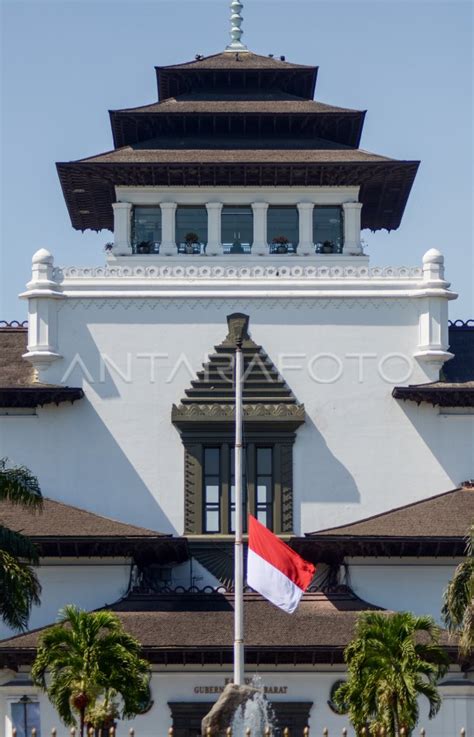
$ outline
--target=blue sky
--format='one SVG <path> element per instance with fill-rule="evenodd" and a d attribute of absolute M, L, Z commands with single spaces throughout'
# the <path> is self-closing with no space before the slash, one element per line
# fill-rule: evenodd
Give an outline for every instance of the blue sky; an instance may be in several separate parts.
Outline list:
<path fill-rule="evenodd" d="M 148 2 L 111 0 L 45 1 L 0 0 L 2 19 L 2 50 L 1 143 L 2 165 L 0 277 L 0 319 L 25 318 L 25 306 L 17 297 L 29 277 L 32 252 L 41 247 L 49 248 L 58 264 L 102 264 L 104 243 L 110 238 L 108 232 L 83 234 L 72 229 L 53 164 L 91 155 L 113 148 L 107 109 L 140 105 L 156 100 L 154 65 L 177 63 L 222 50 L 228 41 L 229 0 L 152 0 Z M 368 110 L 361 146 L 368 150 L 401 159 L 421 159 L 422 163 L 399 231 L 364 233 L 373 265 L 418 264 L 427 248 L 437 247 L 446 255 L 447 275 L 460 298 L 449 306 L 451 318 L 474 318 L 473 281 L 474 260 L 472 203 L 473 147 L 473 6 L 470 0 L 423 0 L 322 1 L 316 0 L 245 0 L 244 42 L 257 53 L 285 54 L 289 61 L 320 65 L 316 99 L 337 105 Z"/>

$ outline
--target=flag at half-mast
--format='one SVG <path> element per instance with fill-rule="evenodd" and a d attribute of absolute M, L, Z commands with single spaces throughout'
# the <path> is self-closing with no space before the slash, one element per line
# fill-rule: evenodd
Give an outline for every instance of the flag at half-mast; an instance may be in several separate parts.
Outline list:
<path fill-rule="evenodd" d="M 253 589 L 278 607 L 289 613 L 293 613 L 296 609 L 303 594 L 309 586 L 314 576 L 316 569 L 312 563 L 306 561 L 284 542 L 251 515 L 249 515 L 249 534 L 247 576 L 247 583 Z"/>

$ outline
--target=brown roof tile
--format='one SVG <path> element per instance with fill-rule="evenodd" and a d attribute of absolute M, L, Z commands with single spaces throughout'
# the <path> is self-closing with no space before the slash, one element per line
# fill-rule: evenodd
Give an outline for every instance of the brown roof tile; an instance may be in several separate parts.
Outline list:
<path fill-rule="evenodd" d="M 307 534 L 310 538 L 329 537 L 384 537 L 391 538 L 402 537 L 429 538 L 464 538 L 467 534 L 470 526 L 474 520 L 474 489 L 465 487 L 447 492 L 349 524 Z"/>
<path fill-rule="evenodd" d="M 305 69 L 310 70 L 315 67 L 307 65 L 296 64 L 281 60 L 277 58 L 256 54 L 250 51 L 245 51 L 237 53 L 223 52 L 219 53 L 184 63 L 162 67 L 156 67 L 160 70 L 206 70 L 231 69 L 235 70 L 244 69 L 267 70 L 278 69 Z"/>
<path fill-rule="evenodd" d="M 280 164 L 343 163 L 380 162 L 394 161 L 389 158 L 359 149 L 312 149 L 308 150 L 282 149 L 241 149 L 237 150 L 221 149 L 175 149 L 175 150 L 126 146 L 121 148 L 84 159 L 73 163 L 86 164 L 104 163 L 119 164 L 191 164 L 195 163 L 204 164 L 208 163 L 217 164 L 262 164 L 271 163 Z"/>
<path fill-rule="evenodd" d="M 112 111 L 114 113 L 127 114 L 143 113 L 150 114 L 181 114 L 200 113 L 217 114 L 222 113 L 271 114 L 340 113 L 361 113 L 358 111 L 339 107 L 316 101 L 299 99 L 294 97 L 290 99 L 249 99 L 247 94 L 244 100 L 235 99 L 235 95 L 230 99 L 201 99 L 169 98 L 163 101 L 137 107 Z"/>
<path fill-rule="evenodd" d="M 22 358 L 22 354 L 26 352 L 27 348 L 27 328 L 0 328 L 0 387 L 7 387 L 30 386 L 35 382 L 35 373 L 33 367 L 29 362 Z"/>
<path fill-rule="evenodd" d="M 162 533 L 128 524 L 104 517 L 77 507 L 52 500 L 45 497 L 42 512 L 26 509 L 17 505 L 13 505 L 6 501 L 0 501 L 0 524 L 4 525 L 11 529 L 21 532 L 34 540 L 46 538 L 97 538 L 118 537 L 135 538 L 165 537 Z"/>
<path fill-rule="evenodd" d="M 68 401 L 74 402 L 84 396 L 83 390 L 79 388 L 40 383 L 37 379 L 36 373 L 31 364 L 22 357 L 27 350 L 28 335 L 26 327 L 0 327 L 0 407 L 18 407 L 31 408 L 53 403 L 57 404 Z"/>
<path fill-rule="evenodd" d="M 221 594 L 170 594 L 158 596 L 130 597 L 109 607 L 118 614 L 128 632 L 137 638 L 145 649 L 186 649 L 231 648 L 233 637 L 234 614 L 233 597 Z M 319 594 L 305 595 L 298 609 L 291 617 L 257 595 L 245 595 L 245 619 L 246 647 L 280 648 L 282 644 L 286 648 L 344 648 L 350 641 L 359 612 L 377 608 L 359 599 L 352 594 L 331 595 Z M 41 629 L 0 642 L 0 652 L 10 649 L 18 650 L 36 648 Z"/>

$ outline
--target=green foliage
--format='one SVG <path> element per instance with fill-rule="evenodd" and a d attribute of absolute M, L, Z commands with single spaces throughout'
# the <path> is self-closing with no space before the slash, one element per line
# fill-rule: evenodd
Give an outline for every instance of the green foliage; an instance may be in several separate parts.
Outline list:
<path fill-rule="evenodd" d="M 439 710 L 442 701 L 437 689 L 437 681 L 447 672 L 448 660 L 446 653 L 439 645 L 439 629 L 431 617 L 424 616 L 418 617 L 408 612 L 389 614 L 377 612 L 364 612 L 358 619 L 355 637 L 345 650 L 345 658 L 348 668 L 348 680 L 337 691 L 334 697 L 335 704 L 348 715 L 356 731 L 367 727 L 371 735 L 379 735 L 384 728 L 387 737 L 398 737 L 403 727 L 408 735 L 415 727 L 419 718 L 418 697 L 423 695 L 428 699 L 430 708 L 429 717 L 433 718 Z"/>
<path fill-rule="evenodd" d="M 26 629 L 32 605 L 40 603 L 39 597 L 41 588 L 37 578 L 29 563 L 36 563 L 38 559 L 37 549 L 29 539 L 20 533 L 0 525 L 0 616 L 9 627 L 20 630 Z M 0 501 L 7 501 L 12 504 L 34 509 L 42 509 L 42 497 L 37 478 L 25 467 L 7 467 L 7 459 L 0 459 Z"/>
<path fill-rule="evenodd" d="M 442 612 L 444 621 L 451 634 L 459 634 L 459 649 L 462 656 L 469 657 L 474 650 L 474 524 L 472 524 L 469 537 L 466 542 L 466 560 L 459 564 L 445 592 Z"/>
<path fill-rule="evenodd" d="M 105 610 L 89 613 L 70 605 L 62 610 L 57 624 L 45 631 L 40 640 L 36 659 L 32 669 L 32 679 L 48 696 L 66 726 L 75 726 L 78 715 L 82 732 L 89 713 L 94 720 L 103 717 L 108 708 L 110 717 L 117 713 L 123 718 L 130 718 L 141 712 L 143 705 L 150 697 L 149 681 L 150 677 L 149 664 L 140 657 L 140 643 L 125 631 L 119 619 L 114 613 Z"/>

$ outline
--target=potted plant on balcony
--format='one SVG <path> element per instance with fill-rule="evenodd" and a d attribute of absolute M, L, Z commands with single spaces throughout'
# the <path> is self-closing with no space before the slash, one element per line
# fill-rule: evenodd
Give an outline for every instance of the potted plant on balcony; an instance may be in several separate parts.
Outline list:
<path fill-rule="evenodd" d="M 150 241 L 142 241 L 137 244 L 137 253 L 140 254 L 149 254 L 151 251 L 151 247 L 152 245 Z"/>
<path fill-rule="evenodd" d="M 185 244 L 185 250 L 186 254 L 193 254 L 195 251 L 195 246 L 199 244 L 200 240 L 199 235 L 194 232 L 188 232 L 185 236 L 184 240 Z"/>
<path fill-rule="evenodd" d="M 289 239 L 285 236 L 281 235 L 273 238 L 272 243 L 274 244 L 276 253 L 281 254 L 287 254 L 288 250 Z"/>
<path fill-rule="evenodd" d="M 327 240 L 325 241 L 324 241 L 322 246 L 321 251 L 324 254 L 331 254 L 335 252 L 335 244 L 331 241 Z"/>

